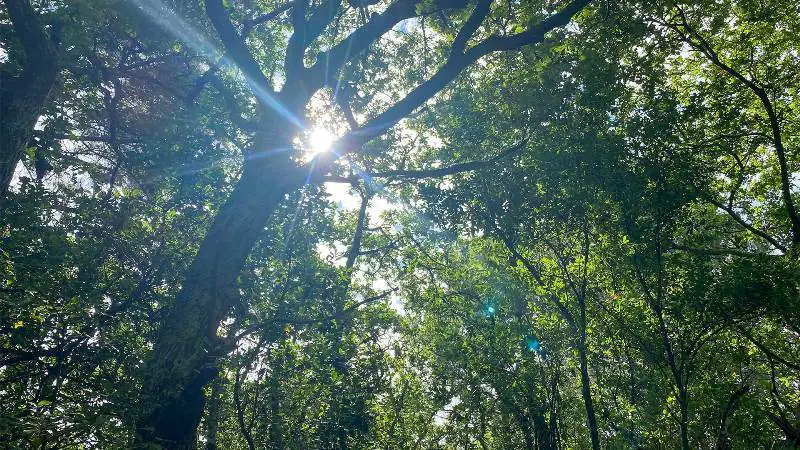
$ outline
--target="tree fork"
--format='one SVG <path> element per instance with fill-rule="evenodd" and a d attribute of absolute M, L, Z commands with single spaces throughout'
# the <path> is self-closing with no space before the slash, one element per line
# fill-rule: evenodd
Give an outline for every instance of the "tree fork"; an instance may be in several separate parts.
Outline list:
<path fill-rule="evenodd" d="M 137 424 L 137 439 L 140 444 L 163 444 L 175 449 L 194 445 L 195 435 L 204 407 L 203 386 L 213 378 L 221 340 L 216 336 L 217 328 L 237 298 L 236 282 L 245 261 L 285 194 L 300 188 L 315 172 L 325 174 L 342 154 L 357 151 L 363 144 L 384 133 L 440 91 L 470 65 L 482 57 L 494 52 L 510 50 L 542 41 L 549 30 L 566 25 L 572 17 L 589 4 L 592 0 L 573 0 L 560 11 L 519 33 L 507 36 L 493 35 L 465 51 L 456 46 L 443 65 L 430 79 L 417 86 L 405 97 L 361 127 L 340 139 L 333 147 L 336 151 L 318 156 L 310 165 L 299 166 L 291 159 L 288 151 L 298 124 L 273 111 L 269 103 L 260 100 L 259 107 L 265 113 L 240 178 L 229 198 L 219 210 L 202 242 L 176 301 L 155 339 L 153 351 L 146 364 L 142 410 L 143 414 Z M 309 69 L 302 68 L 302 56 L 309 43 L 304 38 L 301 46 L 294 35 L 289 40 L 292 51 L 287 50 L 287 64 L 294 65 L 299 57 L 296 77 L 288 77 L 282 91 L 276 96 L 292 117 L 300 117 L 312 95 L 324 85 L 324 80 L 314 83 L 314 72 L 321 67 L 329 67 L 332 72 L 346 62 L 348 51 L 342 57 L 319 61 Z M 250 88 L 273 91 L 233 25 L 221 0 L 205 0 L 207 13 L 224 44 L 228 55 L 248 77 Z M 415 10 L 399 0 L 386 9 L 393 12 L 366 23 L 352 34 L 366 37 L 354 44 L 353 52 L 377 39 L 408 14 L 415 15 Z M 466 43 L 479 24 L 471 18 L 457 35 L 457 41 Z M 310 25 L 296 16 L 294 33 L 306 34 Z M 481 18 L 487 16 L 485 8 L 476 8 L 470 17 Z"/>
<path fill-rule="evenodd" d="M 34 131 L 34 127 L 54 89 L 58 75 L 56 35 L 49 39 L 42 28 L 37 15 L 28 0 L 3 0 L 15 31 L 22 45 L 25 54 L 22 73 L 16 77 L 12 77 L 5 73 L 0 74 L 0 211 L 2 209 L 15 169 L 21 159 Z"/>

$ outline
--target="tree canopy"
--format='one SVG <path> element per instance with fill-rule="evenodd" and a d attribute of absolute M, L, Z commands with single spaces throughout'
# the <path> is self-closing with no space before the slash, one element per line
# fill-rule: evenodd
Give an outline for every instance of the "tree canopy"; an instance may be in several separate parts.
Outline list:
<path fill-rule="evenodd" d="M 693 448 L 800 448 L 800 5 L 786 0 L 650 1 L 346 0 L 1 0 L 0 21 L 0 445 L 11 448 L 273 449 L 428 448 L 454 449 Z"/>

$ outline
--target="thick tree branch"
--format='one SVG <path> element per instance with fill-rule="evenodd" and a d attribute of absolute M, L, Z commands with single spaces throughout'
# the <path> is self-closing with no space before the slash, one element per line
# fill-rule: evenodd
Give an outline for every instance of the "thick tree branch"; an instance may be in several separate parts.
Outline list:
<path fill-rule="evenodd" d="M 719 449 L 729 448 L 730 446 L 728 431 L 731 417 L 741 402 L 741 400 L 751 389 L 750 384 L 745 382 L 735 391 L 731 395 L 726 403 L 720 422 L 720 427 L 717 436 L 717 441 L 716 448 Z"/>
<path fill-rule="evenodd" d="M 352 87 L 346 82 L 337 81 L 337 85 L 338 89 L 333 90 L 332 100 L 340 107 L 341 111 L 344 116 L 347 123 L 351 130 L 359 128 L 359 125 L 351 108 L 350 103 L 354 88 Z"/>
<path fill-rule="evenodd" d="M 401 21 L 417 15 L 416 9 L 421 0 L 398 0 L 393 3 L 382 13 L 373 15 L 367 23 L 357 29 L 328 51 L 318 54 L 314 65 L 304 71 L 307 84 L 311 90 L 315 91 L 338 78 L 337 73 L 349 59 L 365 50 Z M 436 8 L 441 9 L 464 8 L 467 4 L 466 0 L 436 0 L 434 3 Z"/>
<path fill-rule="evenodd" d="M 233 393 L 234 402 L 236 409 L 236 416 L 240 431 L 245 438 L 249 450 L 255 450 L 256 448 L 252 436 L 250 426 L 249 428 L 245 422 L 244 413 L 244 406 L 241 397 L 241 371 L 242 367 L 237 367 L 235 373 L 235 377 Z M 249 366 L 244 369 L 247 370 Z"/>
<path fill-rule="evenodd" d="M 507 249 L 515 259 L 521 262 L 526 270 L 534 279 L 538 286 L 548 291 L 548 296 L 550 300 L 558 310 L 573 331 L 578 332 L 579 330 L 578 324 L 573 314 L 559 298 L 549 290 L 541 275 L 540 270 L 529 260 L 520 253 L 515 245 L 507 238 L 499 227 L 493 223 L 495 229 L 494 234 L 499 237 Z"/>
<path fill-rule="evenodd" d="M 0 368 L 38 359 L 44 357 L 55 356 L 62 353 L 62 349 L 41 350 L 33 351 L 33 352 L 21 350 L 9 349 L 0 349 L 0 355 L 4 355 L 0 359 Z"/>
<path fill-rule="evenodd" d="M 304 66 L 303 60 L 306 47 L 306 22 L 305 17 L 308 6 L 308 0 L 296 0 L 291 17 L 293 32 L 289 38 L 285 55 L 284 66 L 285 76 L 288 84 L 297 80 L 301 73 Z"/>
<path fill-rule="evenodd" d="M 467 21 L 458 32 L 451 47 L 451 54 L 463 54 L 466 48 L 467 43 L 489 13 L 492 0 L 479 0 Z"/>
<path fill-rule="evenodd" d="M 3 77 L 0 93 L 0 208 L 1 208 L 16 168 L 30 139 L 36 123 L 56 84 L 59 70 L 58 61 L 57 35 L 50 40 L 41 25 L 38 16 L 33 9 L 29 0 L 4 0 L 8 15 L 24 52 L 23 67 L 22 73 L 16 77 Z"/>
<path fill-rule="evenodd" d="M 380 247 L 378 247 L 368 250 L 360 250 L 357 256 L 362 256 L 374 254 L 387 251 L 392 250 L 397 248 L 397 242 L 392 242 L 388 244 Z"/>
<path fill-rule="evenodd" d="M 769 358 L 774 360 L 786 366 L 787 367 L 796 371 L 800 371 L 800 365 L 789 361 L 783 358 L 772 351 L 763 344 L 754 338 L 754 336 L 744 328 L 738 325 L 736 327 L 739 332 L 752 343 L 760 350 Z"/>
<path fill-rule="evenodd" d="M 55 60 L 56 47 L 53 40 L 49 39 L 42 28 L 37 14 L 31 6 L 30 0 L 4 0 L 5 5 L 14 29 L 25 52 L 26 64 L 33 66 L 43 65 L 55 65 Z"/>
<path fill-rule="evenodd" d="M 86 135 L 81 135 L 81 136 L 65 134 L 56 134 L 50 135 L 40 132 L 38 132 L 33 134 L 41 137 L 50 138 L 58 140 L 67 140 L 77 142 L 89 142 L 112 143 L 112 136 Z M 115 143 L 122 145 L 140 143 L 141 141 L 131 138 L 117 138 Z"/>
<path fill-rule="evenodd" d="M 212 24 L 216 30 L 224 46 L 230 59 L 244 74 L 249 84 L 255 85 L 256 89 L 264 89 L 268 91 L 272 89 L 271 84 L 265 76 L 241 37 L 232 23 L 222 0 L 205 0 L 206 13 Z"/>
<path fill-rule="evenodd" d="M 165 318 L 166 323 L 181 323 L 179 331 L 164 326 L 155 338 L 144 383 L 143 406 L 137 425 L 141 442 L 152 442 L 156 437 L 188 444 L 195 437 L 193 433 L 202 416 L 204 384 L 215 375 L 213 368 L 218 352 L 211 354 L 208 349 L 218 347 L 217 329 L 238 297 L 237 280 L 242 268 L 269 220 L 276 213 L 285 196 L 304 185 L 309 176 L 328 173 L 333 163 L 345 153 L 355 151 L 364 143 L 383 133 L 418 108 L 458 76 L 460 72 L 482 56 L 494 51 L 514 48 L 542 40 L 546 32 L 564 23 L 591 0 L 574 0 L 565 10 L 534 26 L 526 32 L 506 38 L 491 38 L 459 55 L 451 55 L 433 78 L 414 89 L 407 97 L 334 145 L 331 151 L 300 168 L 285 152 L 274 158 L 251 159 L 244 166 L 238 182 L 225 203 L 221 206 L 208 230 L 186 275 L 176 302 Z M 254 136 L 252 147 L 267 150 L 292 146 L 292 131 L 281 121 L 264 120 L 262 131 Z M 281 95 L 295 114 L 301 112 L 312 90 L 303 85 L 305 80 L 292 79 L 287 71 L 286 86 Z M 220 0 L 205 0 L 211 7 L 209 12 L 225 35 L 230 35 L 230 24 Z M 352 44 L 365 49 L 377 39 L 384 24 L 366 34 L 367 42 L 353 39 Z M 305 9 L 296 4 L 293 10 L 294 23 L 304 26 Z M 183 415 L 177 421 L 181 428 L 174 427 L 176 413 Z M 233 47 L 242 48 L 234 40 Z M 409 14 L 416 14 L 415 5 Z M 364 32 L 364 26 L 354 33 Z"/>
<path fill-rule="evenodd" d="M 466 53 L 474 52 L 479 55 L 482 56 L 492 52 L 511 50 L 535 43 L 541 42 L 544 38 L 546 33 L 554 29 L 566 26 L 575 15 L 589 5 L 592 0 L 574 0 L 565 7 L 565 8 L 545 19 L 539 23 L 530 27 L 525 31 L 521 33 L 503 37 L 495 35 L 487 39 L 471 49 Z"/>
<path fill-rule="evenodd" d="M 192 88 L 186 96 L 185 101 L 188 105 L 192 105 L 203 90 L 206 85 L 210 83 L 212 77 L 215 76 L 219 69 L 219 64 L 214 64 L 202 75 L 196 80 Z"/>
<path fill-rule="evenodd" d="M 341 0 L 326 0 L 314 9 L 308 21 L 305 26 L 305 42 L 304 49 L 306 49 L 324 32 L 327 27 L 341 10 Z"/>
<path fill-rule="evenodd" d="M 357 55 L 402 20 L 413 15 L 415 2 L 411 0 L 397 0 L 388 7 L 383 13 L 375 15 L 364 25 L 355 30 L 346 38 L 329 50 L 318 54 L 314 65 L 305 71 L 306 82 L 311 90 L 318 90 L 335 78 L 338 71 L 352 55 Z"/>
<path fill-rule="evenodd" d="M 542 41 L 547 32 L 564 25 L 579 11 L 591 2 L 591 0 L 575 0 L 564 9 L 521 33 L 505 37 L 492 36 L 463 53 L 451 53 L 447 60 L 432 77 L 415 88 L 405 97 L 358 129 L 351 132 L 340 139 L 332 146 L 335 151 L 320 156 L 318 167 L 326 167 L 343 153 L 355 151 L 367 142 L 380 135 L 406 117 L 454 80 L 462 71 L 482 57 L 494 52 L 514 49 Z"/>
<path fill-rule="evenodd" d="M 296 0 L 292 16 L 293 32 L 288 41 L 284 65 L 287 83 L 297 82 L 303 79 L 305 67 L 305 51 L 325 30 L 334 18 L 341 10 L 341 0 L 324 0 L 321 4 L 314 8 L 307 22 L 305 18 L 308 7 L 307 0 Z M 314 92 L 318 89 L 310 89 L 309 92 Z"/>
<path fill-rule="evenodd" d="M 759 254 L 734 249 L 722 248 L 695 248 L 676 244 L 672 244 L 670 247 L 665 249 L 665 252 L 669 252 L 674 250 L 710 256 L 737 256 L 745 258 L 750 258 L 760 256 Z"/>

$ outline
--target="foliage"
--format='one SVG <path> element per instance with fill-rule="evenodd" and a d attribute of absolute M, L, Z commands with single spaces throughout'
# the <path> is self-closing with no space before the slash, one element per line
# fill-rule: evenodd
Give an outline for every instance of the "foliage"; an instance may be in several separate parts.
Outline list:
<path fill-rule="evenodd" d="M 312 1 L 46 2 L 32 2 L 44 34 L 58 37 L 58 81 L 40 113 L 0 212 L 0 443 L 10 448 L 178 448 L 187 442 L 165 442 L 164 425 L 189 426 L 190 446 L 239 449 L 284 448 L 789 448 L 800 445 L 800 225 L 797 213 L 800 115 L 800 9 L 792 1 L 593 2 Z M 0 14 L 0 59 L 4 80 L 24 72 L 25 36 L 4 2 Z M 337 137 L 330 150 L 311 155 L 310 134 L 323 127 Z M 554 25 L 532 39 L 529 33 L 573 7 L 564 26 Z M 164 420 L 162 412 L 185 409 L 187 420 Z M 9 82 L 2 88 L 19 95 L 25 88 Z M 498 42 L 505 43 L 470 60 L 470 55 Z"/>

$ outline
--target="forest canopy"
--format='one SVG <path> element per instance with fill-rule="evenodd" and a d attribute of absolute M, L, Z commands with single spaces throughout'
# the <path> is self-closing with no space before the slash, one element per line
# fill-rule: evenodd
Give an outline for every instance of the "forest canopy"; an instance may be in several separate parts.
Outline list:
<path fill-rule="evenodd" d="M 640 1 L 562 0 L 0 0 L 0 448 L 289 449 L 707 449 L 800 449 L 800 4 L 790 0 Z"/>

